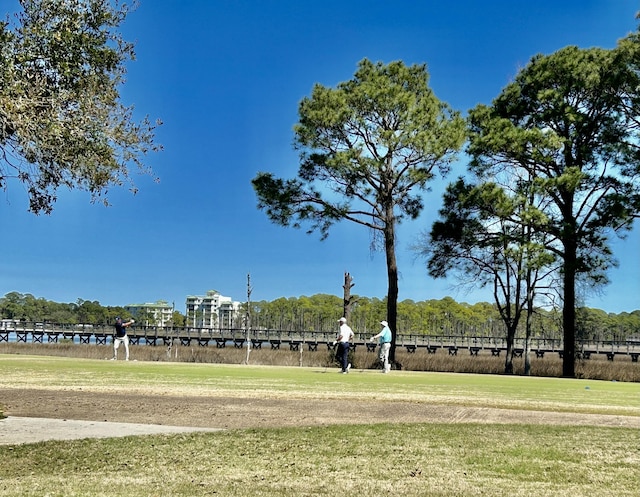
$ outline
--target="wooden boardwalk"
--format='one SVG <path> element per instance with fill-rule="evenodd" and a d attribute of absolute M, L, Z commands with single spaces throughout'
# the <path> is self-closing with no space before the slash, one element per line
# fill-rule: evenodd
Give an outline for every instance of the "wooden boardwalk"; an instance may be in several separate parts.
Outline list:
<path fill-rule="evenodd" d="M 281 349 L 298 350 L 302 347 L 311 351 L 332 350 L 335 332 L 261 330 L 248 333 L 240 329 L 228 329 L 220 330 L 185 328 L 174 329 L 136 326 L 127 330 L 132 345 L 168 346 L 177 342 L 183 346 L 207 346 L 244 348 L 248 345 L 254 349 Z M 106 345 L 113 342 L 113 326 L 69 326 L 29 323 L 5 325 L 0 329 L 0 342 L 30 343 L 35 344 L 68 342 L 80 344 Z M 445 353 L 452 356 L 464 353 L 477 357 L 480 353 L 502 356 L 507 349 L 505 340 L 499 337 L 449 336 L 398 334 L 396 338 L 396 348 L 403 348 L 410 354 L 423 350 L 428 354 Z M 577 358 L 588 360 L 594 355 L 602 354 L 612 361 L 618 355 L 629 355 L 634 363 L 640 356 L 640 341 L 577 341 Z M 530 340 L 530 350 L 538 359 L 550 354 L 563 355 L 563 345 L 561 340 L 535 337 Z M 375 352 L 377 345 L 368 341 L 372 333 L 356 333 L 353 348 L 366 347 L 368 352 Z M 521 358 L 525 349 L 524 340 L 517 339 L 514 346 L 514 355 Z"/>

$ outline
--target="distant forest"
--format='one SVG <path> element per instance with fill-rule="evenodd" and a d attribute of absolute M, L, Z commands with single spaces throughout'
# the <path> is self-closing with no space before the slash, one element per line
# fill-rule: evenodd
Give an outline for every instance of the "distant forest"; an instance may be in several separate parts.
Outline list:
<path fill-rule="evenodd" d="M 460 303 L 449 296 L 439 300 L 416 301 L 405 300 L 398 303 L 398 334 L 414 334 L 460 336 L 503 336 L 505 327 L 494 305 L 484 302 L 474 304 Z M 294 331 L 336 331 L 337 321 L 343 314 L 343 299 L 333 295 L 319 294 L 310 297 L 282 298 L 271 301 L 251 302 L 249 309 L 244 303 L 233 324 L 234 328 L 244 328 L 248 325 L 251 329 Z M 113 323 L 117 315 L 126 318 L 130 315 L 123 307 L 103 306 L 98 302 L 79 299 L 76 303 L 59 303 L 12 291 L 0 299 L 0 318 L 42 323 L 107 325 Z M 640 310 L 616 314 L 597 309 L 582 307 L 577 309 L 577 339 L 584 340 L 624 341 L 630 339 L 640 339 Z M 386 317 L 386 300 L 355 296 L 349 321 L 356 333 L 371 333 L 380 329 L 379 322 Z M 548 338 L 562 338 L 560 309 L 536 309 L 533 318 L 533 337 Z M 184 327 L 185 316 L 176 310 L 171 326 Z"/>

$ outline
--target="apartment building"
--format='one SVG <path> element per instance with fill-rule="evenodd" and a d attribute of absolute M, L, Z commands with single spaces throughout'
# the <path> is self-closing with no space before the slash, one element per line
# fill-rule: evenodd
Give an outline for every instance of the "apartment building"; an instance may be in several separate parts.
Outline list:
<path fill-rule="evenodd" d="M 134 304 L 127 305 L 124 307 L 136 320 L 140 324 L 144 326 L 159 326 L 163 327 L 171 324 L 173 315 L 174 307 L 164 300 L 159 300 L 154 303 Z"/>
<path fill-rule="evenodd" d="M 231 328 L 234 326 L 234 320 L 237 316 L 240 306 L 240 302 L 235 302 L 229 297 L 222 296 L 220 293 L 214 290 L 210 290 L 203 296 L 188 296 L 186 299 L 186 326 L 196 328 L 203 328 L 217 330 Z"/>

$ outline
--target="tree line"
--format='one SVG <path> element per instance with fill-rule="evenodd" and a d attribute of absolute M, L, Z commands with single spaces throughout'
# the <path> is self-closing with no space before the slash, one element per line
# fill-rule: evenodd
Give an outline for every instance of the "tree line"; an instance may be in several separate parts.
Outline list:
<path fill-rule="evenodd" d="M 97 325 L 112 324 L 118 316 L 127 319 L 132 316 L 121 306 L 102 306 L 99 302 L 79 299 L 73 303 L 60 303 L 36 297 L 31 294 L 24 294 L 17 292 L 10 292 L 0 299 L 0 314 L 3 319 L 31 322 L 44 322 L 60 324 L 86 324 Z"/>
<path fill-rule="evenodd" d="M 485 302 L 470 304 L 456 301 L 449 296 L 438 300 L 415 301 L 406 299 L 398 303 L 398 333 L 404 334 L 443 336 L 505 337 L 504 324 L 495 305 Z M 313 296 L 306 296 L 251 302 L 249 310 L 244 302 L 232 325 L 237 328 L 249 327 L 254 330 L 307 331 L 332 332 L 337 331 L 337 318 L 342 315 L 343 300 L 335 295 L 318 294 Z M 102 306 L 99 302 L 79 299 L 74 303 L 60 303 L 17 292 L 10 292 L 0 299 L 0 318 L 19 321 L 71 324 L 112 325 L 117 316 L 129 318 L 130 314 L 121 306 Z M 635 338 L 640 340 L 640 309 L 629 313 L 608 313 L 599 309 L 581 307 L 577 309 L 578 340 L 623 341 Z M 379 322 L 384 319 L 387 305 L 385 299 L 354 296 L 350 323 L 356 333 L 369 334 L 377 333 L 380 328 Z M 535 337 L 551 339 L 562 339 L 561 314 L 557 309 L 538 309 L 535 314 L 533 332 Z M 184 327 L 185 316 L 176 310 L 172 326 Z M 524 330 L 520 328 L 516 333 L 523 337 Z"/>

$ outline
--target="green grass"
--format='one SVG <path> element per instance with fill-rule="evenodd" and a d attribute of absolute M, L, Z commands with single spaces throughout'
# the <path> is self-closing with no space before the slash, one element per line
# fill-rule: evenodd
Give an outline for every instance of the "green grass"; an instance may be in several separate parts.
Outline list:
<path fill-rule="evenodd" d="M 184 496 L 207 495 L 240 496 L 330 496 L 336 495 L 381 496 L 531 496 L 636 496 L 640 483 L 640 457 L 635 430 L 611 428 L 496 425 L 398 424 L 318 427 L 312 428 L 249 430 L 218 433 L 41 443 L 0 449 L 0 496 Z"/>
<path fill-rule="evenodd" d="M 348 375 L 339 375 L 336 368 L 317 368 L 247 366 L 220 364 L 132 362 L 60 358 L 41 356 L 20 356 L 0 355 L 0 386 L 59 388 L 81 388 L 88 390 L 112 389 L 113 385 L 152 392 L 176 388 L 183 394 L 204 392 L 209 395 L 243 396 L 257 394 L 263 397 L 358 399 L 395 400 L 465 406 L 630 415 L 640 416 L 640 383 L 516 376 L 395 371 L 387 376 L 373 370 L 354 370 Z"/>
<path fill-rule="evenodd" d="M 471 356 L 462 349 L 458 355 L 451 356 L 444 349 L 435 354 L 429 354 L 423 349 L 411 354 L 400 346 L 396 351 L 396 358 L 404 371 L 435 372 L 449 372 L 471 374 L 504 374 L 505 357 L 495 357 L 488 351 L 481 351 L 479 356 Z M 207 347 L 195 345 L 188 346 L 175 345 L 169 350 L 166 346 L 130 345 L 131 357 L 142 362 L 172 362 L 218 364 L 245 364 L 247 357 L 246 349 Z M 0 354 L 52 356 L 85 359 L 103 359 L 112 357 L 113 350 L 110 345 L 73 344 L 64 341 L 60 343 L 0 343 Z M 640 364 L 632 361 L 630 356 L 617 356 L 615 361 L 609 361 L 603 354 L 596 354 L 589 359 L 576 362 L 576 378 L 640 383 Z M 339 365 L 334 360 L 334 354 L 321 347 L 316 351 L 307 351 L 304 346 L 298 351 L 291 351 L 286 348 L 275 350 L 269 348 L 252 350 L 249 359 L 250 365 L 322 367 Z M 530 375 L 542 377 L 562 377 L 563 363 L 557 354 L 546 354 L 544 358 L 532 357 Z M 377 354 L 359 346 L 352 358 L 352 364 L 359 369 L 378 369 Z M 513 365 L 515 375 L 524 375 L 525 358 L 514 358 Z M 121 349 L 120 359 L 124 353 Z"/>
<path fill-rule="evenodd" d="M 236 496 L 332 496 L 336 495 L 379 496 L 531 496 L 614 497 L 637 496 L 640 485 L 640 430 L 629 428 L 492 424 L 450 424 L 445 421 L 432 424 L 383 424 L 238 430 L 224 432 L 150 436 L 0 446 L 0 495 L 5 496 Z M 354 399 L 377 399 L 381 402 L 407 401 L 429 404 L 640 416 L 640 384 L 630 383 L 506 376 L 400 372 L 384 375 L 370 370 L 341 375 L 335 369 L 170 363 L 125 362 L 0 355 L 0 389 L 69 388 L 100 391 L 112 389 L 115 381 L 119 390 L 181 394 L 285 398 L 336 398 L 346 411 Z"/>

